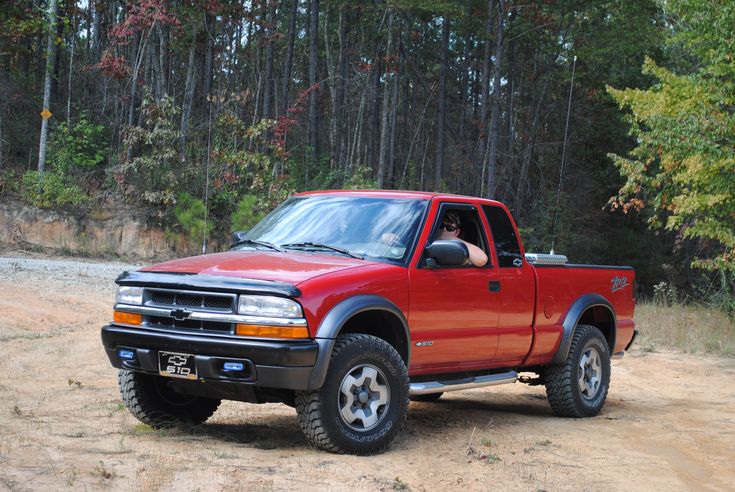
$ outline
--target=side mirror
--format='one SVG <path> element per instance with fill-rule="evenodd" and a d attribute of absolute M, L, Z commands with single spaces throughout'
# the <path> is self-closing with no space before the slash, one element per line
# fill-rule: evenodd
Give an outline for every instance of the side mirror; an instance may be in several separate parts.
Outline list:
<path fill-rule="evenodd" d="M 427 258 L 435 263 L 435 265 L 446 266 L 460 266 L 466 264 L 469 260 L 469 251 L 466 244 L 458 240 L 437 240 L 432 243 L 426 248 Z M 431 267 L 431 261 L 427 261 Z"/>
<path fill-rule="evenodd" d="M 239 243 L 244 240 L 247 235 L 249 231 L 236 231 L 231 234 L 231 247 Z"/>

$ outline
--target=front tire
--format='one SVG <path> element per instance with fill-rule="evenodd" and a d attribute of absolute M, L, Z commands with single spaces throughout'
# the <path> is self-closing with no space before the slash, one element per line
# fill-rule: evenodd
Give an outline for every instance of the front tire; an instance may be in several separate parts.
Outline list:
<path fill-rule="evenodd" d="M 379 453 L 389 446 L 405 423 L 409 398 L 409 384 L 406 366 L 395 348 L 383 340 L 373 336 L 360 334 L 349 334 L 338 337 L 331 356 L 330 364 L 323 387 L 316 391 L 296 393 L 296 405 L 300 427 L 311 445 L 331 452 L 364 455 Z"/>
<path fill-rule="evenodd" d="M 609 387 L 611 367 L 610 362 L 610 353 L 606 339 L 597 327 L 586 325 L 578 325 L 574 334 L 567 359 L 563 364 L 547 368 L 545 374 L 547 397 L 554 414 L 565 417 L 589 417 L 597 415 L 601 410 L 605 402 Z"/>
<path fill-rule="evenodd" d="M 181 394 L 169 388 L 167 378 L 120 369 L 118 378 L 119 386 L 123 401 L 131 413 L 140 421 L 154 428 L 168 428 L 183 424 L 188 425 L 197 425 L 202 423 L 212 416 L 221 403 L 220 399 L 212 399 Z"/>

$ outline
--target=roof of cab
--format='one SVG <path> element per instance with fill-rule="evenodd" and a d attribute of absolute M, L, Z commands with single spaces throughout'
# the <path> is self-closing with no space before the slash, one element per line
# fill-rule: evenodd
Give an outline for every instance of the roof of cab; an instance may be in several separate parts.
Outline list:
<path fill-rule="evenodd" d="M 396 190 L 366 189 L 361 190 L 319 190 L 303 192 L 295 194 L 295 196 L 324 195 L 342 195 L 365 196 L 372 196 L 388 198 L 410 198 L 428 200 L 439 198 L 444 199 L 455 199 L 473 201 L 478 201 L 490 204 L 500 204 L 497 201 L 483 198 L 443 193 L 420 191 Z"/>

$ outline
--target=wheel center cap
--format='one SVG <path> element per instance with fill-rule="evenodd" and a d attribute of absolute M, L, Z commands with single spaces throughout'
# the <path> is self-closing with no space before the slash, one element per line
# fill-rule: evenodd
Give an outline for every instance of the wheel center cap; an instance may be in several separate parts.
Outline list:
<path fill-rule="evenodd" d="M 361 404 L 364 404 L 368 402 L 369 396 L 368 392 L 364 391 L 361 391 L 358 395 L 358 399 Z"/>

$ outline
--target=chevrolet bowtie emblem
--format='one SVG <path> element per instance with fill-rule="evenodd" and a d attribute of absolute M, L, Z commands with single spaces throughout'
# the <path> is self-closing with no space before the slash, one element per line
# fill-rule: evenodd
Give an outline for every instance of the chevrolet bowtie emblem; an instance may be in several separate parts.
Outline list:
<path fill-rule="evenodd" d="M 191 314 L 191 312 L 187 310 L 183 309 L 178 309 L 170 311 L 170 316 L 174 318 L 175 320 L 182 321 L 188 318 Z"/>

